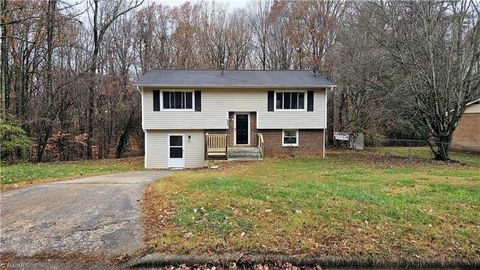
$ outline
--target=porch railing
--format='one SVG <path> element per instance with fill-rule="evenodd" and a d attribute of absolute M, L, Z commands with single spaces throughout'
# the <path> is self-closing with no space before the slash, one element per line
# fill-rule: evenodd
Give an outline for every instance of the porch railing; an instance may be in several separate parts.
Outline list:
<path fill-rule="evenodd" d="M 260 155 L 263 159 L 264 155 L 264 140 L 263 135 L 262 133 L 258 133 L 258 146 L 260 153 Z"/>
<path fill-rule="evenodd" d="M 227 135 L 225 134 L 208 134 L 208 132 L 205 136 L 206 144 L 206 156 L 209 157 L 226 157 L 227 155 Z"/>

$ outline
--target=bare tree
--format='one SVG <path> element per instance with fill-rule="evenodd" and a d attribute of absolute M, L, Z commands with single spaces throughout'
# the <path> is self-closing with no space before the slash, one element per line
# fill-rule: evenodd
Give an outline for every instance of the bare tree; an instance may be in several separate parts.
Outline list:
<path fill-rule="evenodd" d="M 1 96 L 2 116 L 1 120 L 5 122 L 7 115 L 7 109 L 8 103 L 7 99 L 8 95 L 7 93 L 8 63 L 8 50 L 6 42 L 7 40 L 7 32 L 8 30 L 7 25 L 8 21 L 7 20 L 7 0 L 3 0 L 0 4 L 1 16 L 0 14 L 1 32 L 1 49 L 0 47 L 1 53 L 1 76 L 0 81 L 1 87 L 0 91 Z"/>
<path fill-rule="evenodd" d="M 368 3 L 371 13 L 371 32 L 380 45 L 388 51 L 402 77 L 402 83 L 412 102 L 404 104 L 417 113 L 416 117 L 412 119 L 417 125 L 427 127 L 429 134 L 429 144 L 436 159 L 441 160 L 449 160 L 449 146 L 455 129 L 468 101 L 478 97 L 480 92 L 480 28 L 478 3 L 472 0 L 463 0 L 459 1 L 426 1 L 380 2 Z"/>
<path fill-rule="evenodd" d="M 116 1 L 109 1 L 104 3 L 104 13 L 101 19 L 99 16 L 99 0 L 93 0 L 92 6 L 93 12 L 92 18 L 93 32 L 93 49 L 89 71 L 90 72 L 92 81 L 89 87 L 88 113 L 87 142 L 87 159 L 93 159 L 93 137 L 95 117 L 96 87 L 96 80 L 95 80 L 97 73 L 98 58 L 99 54 L 105 34 L 108 29 L 116 19 L 139 6 L 143 3 L 143 0 L 138 0 L 124 1 L 120 0 Z"/>
<path fill-rule="evenodd" d="M 268 31 L 270 26 L 268 22 L 268 16 L 272 4 L 270 0 L 255 0 L 250 3 L 248 11 L 249 11 L 249 15 L 248 19 L 254 36 L 255 56 L 259 60 L 261 69 L 264 70 L 267 68 Z"/>

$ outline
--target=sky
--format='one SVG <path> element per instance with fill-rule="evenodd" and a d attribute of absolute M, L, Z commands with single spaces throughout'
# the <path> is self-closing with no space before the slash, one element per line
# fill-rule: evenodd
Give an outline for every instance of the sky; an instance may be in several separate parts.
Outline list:
<path fill-rule="evenodd" d="M 250 0 L 207 0 L 205 1 L 210 2 L 215 1 L 215 3 L 220 3 L 228 7 L 232 10 L 238 8 L 245 8 Z M 189 0 L 146 0 L 144 4 L 145 6 L 145 3 L 165 3 L 166 5 L 173 6 L 179 6 L 188 1 Z M 198 0 L 190 0 L 189 2 L 194 3 L 198 2 Z"/>

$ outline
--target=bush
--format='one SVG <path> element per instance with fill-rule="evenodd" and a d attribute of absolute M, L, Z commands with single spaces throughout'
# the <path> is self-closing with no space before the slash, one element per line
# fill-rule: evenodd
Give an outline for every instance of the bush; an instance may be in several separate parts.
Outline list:
<path fill-rule="evenodd" d="M 376 141 L 385 139 L 385 137 L 383 134 L 377 133 L 365 133 L 364 136 L 364 142 L 365 146 L 370 147 L 375 146 L 375 143 Z"/>
<path fill-rule="evenodd" d="M 2 161 L 6 161 L 10 163 L 14 163 L 18 159 L 26 159 L 29 155 L 30 148 L 31 144 L 31 140 L 23 129 L 17 125 L 10 123 L 0 123 L 0 155 Z"/>

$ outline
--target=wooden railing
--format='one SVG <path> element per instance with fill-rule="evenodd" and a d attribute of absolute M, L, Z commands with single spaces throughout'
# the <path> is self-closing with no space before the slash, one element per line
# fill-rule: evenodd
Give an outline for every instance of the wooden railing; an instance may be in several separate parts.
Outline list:
<path fill-rule="evenodd" d="M 208 134 L 208 132 L 205 136 L 206 144 L 206 156 L 209 157 L 226 157 L 227 155 L 227 135 L 225 134 Z"/>
<path fill-rule="evenodd" d="M 264 140 L 263 135 L 262 133 L 258 133 L 258 146 L 260 153 L 260 155 L 263 159 L 264 155 Z"/>

